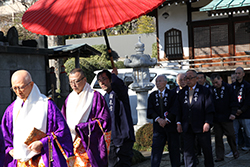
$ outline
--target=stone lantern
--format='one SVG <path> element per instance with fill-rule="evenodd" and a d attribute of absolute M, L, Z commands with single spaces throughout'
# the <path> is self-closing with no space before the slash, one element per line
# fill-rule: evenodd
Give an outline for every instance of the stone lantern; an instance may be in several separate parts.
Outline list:
<path fill-rule="evenodd" d="M 125 67 L 129 67 L 133 68 L 132 79 L 133 79 L 133 83 L 128 87 L 137 93 L 137 113 L 138 119 L 137 126 L 135 126 L 135 130 L 136 130 L 145 124 L 148 123 L 147 118 L 147 107 L 148 91 L 152 89 L 154 86 L 154 84 L 150 82 L 150 78 L 149 69 L 150 66 L 154 66 L 157 62 L 157 58 L 151 58 L 150 55 L 142 53 L 144 52 L 144 45 L 140 40 L 140 36 L 138 41 L 135 45 L 136 54 L 130 56 L 130 59 L 126 58 L 124 62 Z"/>

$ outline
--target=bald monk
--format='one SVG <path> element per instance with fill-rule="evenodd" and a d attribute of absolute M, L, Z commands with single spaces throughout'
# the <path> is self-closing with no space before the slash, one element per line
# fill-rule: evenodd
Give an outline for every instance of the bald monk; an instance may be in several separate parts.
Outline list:
<path fill-rule="evenodd" d="M 66 120 L 71 132 L 73 143 L 74 148 L 74 152 L 76 156 L 75 163 L 75 167 L 108 167 L 108 152 L 110 141 L 106 140 L 106 139 L 111 137 L 109 132 L 111 131 L 111 119 L 108 107 L 102 95 L 98 92 L 93 90 L 87 82 L 86 76 L 81 68 L 76 68 L 71 71 L 69 75 L 69 79 L 70 85 L 73 91 L 69 94 L 63 106 L 61 111 Z M 104 133 L 106 134 L 104 137 Z"/>
<path fill-rule="evenodd" d="M 73 146 L 70 131 L 60 111 L 57 107 L 54 102 L 41 93 L 36 84 L 32 80 L 31 76 L 27 70 L 19 70 L 14 73 L 11 78 L 12 89 L 17 96 L 16 100 L 11 104 L 7 108 L 2 119 L 2 129 L 5 142 L 5 167 L 23 166 L 42 167 L 49 167 L 49 162 L 51 167 L 56 166 L 67 167 L 66 161 L 61 152 L 56 145 L 56 142 L 49 142 L 53 140 L 52 131 L 56 135 L 59 142 L 63 147 L 63 150 L 69 158 L 73 155 Z M 47 136 L 35 141 L 28 145 L 24 143 L 31 132 L 35 128 L 47 134 Z M 49 143 L 51 143 L 52 148 L 51 153 L 49 150 Z"/>

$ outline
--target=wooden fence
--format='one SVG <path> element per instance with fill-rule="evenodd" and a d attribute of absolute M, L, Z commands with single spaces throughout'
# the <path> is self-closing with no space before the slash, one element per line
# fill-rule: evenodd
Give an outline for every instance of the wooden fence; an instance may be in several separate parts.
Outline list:
<path fill-rule="evenodd" d="M 240 56 L 220 57 L 208 58 L 192 59 L 174 60 L 170 60 L 166 62 L 168 63 L 167 67 L 171 68 L 188 69 L 194 69 L 197 71 L 207 72 L 234 71 L 235 69 L 236 68 L 240 66 L 244 68 L 246 70 L 250 70 L 250 55 L 242 55 L 244 56 Z M 162 63 L 160 62 L 159 62 L 160 64 Z"/>

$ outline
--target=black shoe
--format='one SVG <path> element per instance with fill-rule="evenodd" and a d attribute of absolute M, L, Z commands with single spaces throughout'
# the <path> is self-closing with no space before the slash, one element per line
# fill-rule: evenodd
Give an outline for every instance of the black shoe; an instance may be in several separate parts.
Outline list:
<path fill-rule="evenodd" d="M 224 159 L 215 159 L 215 162 L 219 162 L 224 161 Z"/>
<path fill-rule="evenodd" d="M 234 158 L 237 159 L 239 156 L 239 152 L 237 151 L 233 153 Z"/>
<path fill-rule="evenodd" d="M 184 165 L 184 159 L 182 159 L 180 163 L 180 165 Z"/>

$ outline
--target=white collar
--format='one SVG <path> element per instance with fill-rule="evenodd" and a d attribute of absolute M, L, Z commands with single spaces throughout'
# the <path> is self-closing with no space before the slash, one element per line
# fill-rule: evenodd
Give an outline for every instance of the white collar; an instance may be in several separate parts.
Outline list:
<path fill-rule="evenodd" d="M 194 91 L 195 89 L 197 84 L 195 84 L 192 88 Z M 190 86 L 189 89 L 190 91 Z"/>
<path fill-rule="evenodd" d="M 89 116 L 92 106 L 94 94 L 94 90 L 92 89 L 88 83 L 86 83 L 82 91 L 78 94 L 74 91 L 71 92 L 68 98 L 68 99 L 66 107 L 66 116 L 67 122 L 71 132 L 72 138 L 73 142 L 74 140 L 76 135 L 75 126 L 80 123 L 82 122 L 86 122 Z"/>
<path fill-rule="evenodd" d="M 159 94 L 162 93 L 163 96 L 165 93 L 165 89 L 161 92 L 159 89 L 158 92 Z"/>
<path fill-rule="evenodd" d="M 47 125 L 47 118 L 48 102 L 48 98 L 44 95 L 40 93 L 40 91 L 36 85 L 35 83 L 28 97 L 24 103 L 23 105 L 23 100 L 18 97 L 17 98 L 14 104 L 13 113 L 13 131 L 14 135 L 13 140 L 13 144 L 15 152 L 14 153 L 14 159 L 18 159 L 23 162 L 28 160 L 39 153 L 34 152 L 29 150 L 27 145 L 23 143 L 27 138 L 33 129 L 34 127 L 46 133 Z"/>

